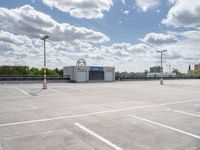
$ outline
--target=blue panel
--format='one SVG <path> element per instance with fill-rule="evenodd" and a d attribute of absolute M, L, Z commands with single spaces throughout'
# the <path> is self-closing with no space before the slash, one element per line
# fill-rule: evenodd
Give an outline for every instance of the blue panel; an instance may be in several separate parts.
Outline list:
<path fill-rule="evenodd" d="M 92 71 L 103 72 L 103 67 L 90 67 L 90 71 Z"/>

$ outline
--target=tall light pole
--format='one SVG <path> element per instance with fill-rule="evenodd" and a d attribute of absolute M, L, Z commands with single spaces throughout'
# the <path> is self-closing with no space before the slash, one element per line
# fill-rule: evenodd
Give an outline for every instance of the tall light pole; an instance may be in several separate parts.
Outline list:
<path fill-rule="evenodd" d="M 156 51 L 161 54 L 161 74 L 160 85 L 163 85 L 163 67 L 162 62 L 163 64 L 162 59 L 162 57 L 163 53 L 167 51 L 168 50 L 163 50 L 159 51 Z"/>
<path fill-rule="evenodd" d="M 48 34 L 47 36 L 46 34 L 45 36 L 40 39 L 44 41 L 44 76 L 43 85 L 43 89 L 47 89 L 47 85 L 46 76 L 46 47 L 45 42 L 47 38 L 49 38 Z"/>

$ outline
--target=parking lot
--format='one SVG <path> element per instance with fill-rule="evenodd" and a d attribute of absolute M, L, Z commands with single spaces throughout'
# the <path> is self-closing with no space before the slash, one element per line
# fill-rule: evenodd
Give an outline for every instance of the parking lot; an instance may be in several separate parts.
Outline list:
<path fill-rule="evenodd" d="M 0 150 L 81 150 L 161 150 L 200 150 L 200 80 L 167 80 L 163 86 L 159 85 L 159 81 L 127 81 L 104 83 L 48 83 L 48 90 L 42 90 L 42 83 L 26 84 L 0 84 Z"/>

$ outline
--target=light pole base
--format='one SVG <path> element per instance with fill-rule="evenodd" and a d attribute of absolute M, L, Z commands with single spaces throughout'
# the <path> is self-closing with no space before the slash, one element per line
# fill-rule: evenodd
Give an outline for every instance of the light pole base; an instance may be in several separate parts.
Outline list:
<path fill-rule="evenodd" d="M 160 81 L 160 85 L 161 85 L 165 84 L 163 82 L 163 78 L 161 78 Z"/>
<path fill-rule="evenodd" d="M 43 89 L 47 89 L 47 84 L 45 83 L 43 83 Z"/>

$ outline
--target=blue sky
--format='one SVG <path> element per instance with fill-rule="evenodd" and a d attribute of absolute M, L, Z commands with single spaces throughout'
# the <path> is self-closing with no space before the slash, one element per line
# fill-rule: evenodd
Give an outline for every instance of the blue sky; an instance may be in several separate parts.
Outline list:
<path fill-rule="evenodd" d="M 167 65 L 171 64 L 172 68 L 177 68 L 183 72 L 186 72 L 189 64 L 194 64 L 199 63 L 200 47 L 198 36 L 200 33 L 200 2 L 193 0 L 189 2 L 186 0 L 28 0 L 12 1 L 2 0 L 0 3 L 0 19 L 2 20 L 0 24 L 0 65 L 26 65 L 36 67 L 42 67 L 42 53 L 43 49 L 40 37 L 46 34 L 50 35 L 47 45 L 47 62 L 49 68 L 62 67 L 68 65 L 74 65 L 78 58 L 83 58 L 91 65 L 115 66 L 117 71 L 131 71 L 136 72 L 143 71 L 154 65 L 159 65 L 160 59 L 159 55 L 156 50 L 166 49 L 168 50 L 164 57 L 164 70 L 168 71 Z M 194 5 L 187 7 L 192 4 Z"/>

